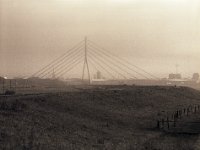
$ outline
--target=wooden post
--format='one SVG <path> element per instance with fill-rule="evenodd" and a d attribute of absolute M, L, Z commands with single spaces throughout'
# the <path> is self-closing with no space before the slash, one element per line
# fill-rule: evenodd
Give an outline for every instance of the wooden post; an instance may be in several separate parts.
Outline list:
<path fill-rule="evenodd" d="M 160 122 L 161 121 L 157 120 L 157 128 L 160 129 Z"/>
<path fill-rule="evenodd" d="M 167 124 L 169 130 L 169 119 L 167 115 Z"/>
<path fill-rule="evenodd" d="M 180 112 L 176 111 L 176 118 L 179 118 L 179 113 Z"/>
<path fill-rule="evenodd" d="M 180 119 L 182 116 L 182 110 L 179 110 Z"/>
<path fill-rule="evenodd" d="M 12 80 L 10 78 L 10 91 L 12 87 Z"/>
<path fill-rule="evenodd" d="M 187 108 L 187 117 L 189 113 L 189 108 Z"/>
<path fill-rule="evenodd" d="M 173 124 L 174 122 L 174 127 L 176 127 L 176 117 L 174 115 L 174 119 L 173 122 L 174 120 Z"/>
<path fill-rule="evenodd" d="M 2 89 L 4 95 L 5 87 L 5 79 L 3 79 L 3 82 Z"/>
<path fill-rule="evenodd" d="M 17 88 L 17 80 L 15 78 L 15 92 Z"/>
<path fill-rule="evenodd" d="M 26 79 L 26 88 L 28 88 L 28 79 Z"/>
<path fill-rule="evenodd" d="M 162 127 L 164 130 L 164 119 L 162 117 Z"/>

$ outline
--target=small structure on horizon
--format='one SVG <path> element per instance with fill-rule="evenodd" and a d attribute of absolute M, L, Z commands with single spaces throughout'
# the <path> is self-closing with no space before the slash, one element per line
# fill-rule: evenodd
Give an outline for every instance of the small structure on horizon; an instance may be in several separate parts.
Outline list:
<path fill-rule="evenodd" d="M 182 79 L 182 78 L 181 74 L 177 73 L 175 74 L 171 73 L 170 75 L 169 73 L 169 79 Z"/>
<path fill-rule="evenodd" d="M 97 71 L 97 79 L 102 79 L 102 75 L 100 71 Z"/>
<path fill-rule="evenodd" d="M 94 79 L 104 79 L 101 72 L 99 71 L 97 71 L 95 75 L 94 73 Z"/>
<path fill-rule="evenodd" d="M 198 81 L 200 76 L 199 77 L 199 73 L 194 73 L 192 79 L 192 80 L 197 82 Z"/>

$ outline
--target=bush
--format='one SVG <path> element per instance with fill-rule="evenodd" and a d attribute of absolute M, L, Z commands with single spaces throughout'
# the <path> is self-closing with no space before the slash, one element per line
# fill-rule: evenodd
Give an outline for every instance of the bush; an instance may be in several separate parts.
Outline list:
<path fill-rule="evenodd" d="M 11 90 L 6 90 L 5 93 L 5 95 L 14 95 L 15 93 L 15 91 Z"/>
<path fill-rule="evenodd" d="M 26 108 L 26 104 L 24 104 L 24 103 L 17 100 L 13 100 L 15 101 L 1 101 L 0 104 L 0 110 L 9 111 L 22 111 Z"/>

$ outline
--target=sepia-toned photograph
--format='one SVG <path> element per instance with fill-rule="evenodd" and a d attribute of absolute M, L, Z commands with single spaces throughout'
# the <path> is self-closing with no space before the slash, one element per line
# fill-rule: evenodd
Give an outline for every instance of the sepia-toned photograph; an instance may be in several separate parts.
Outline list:
<path fill-rule="evenodd" d="M 0 0 L 0 150 L 200 150 L 200 43 L 200 0 Z"/>

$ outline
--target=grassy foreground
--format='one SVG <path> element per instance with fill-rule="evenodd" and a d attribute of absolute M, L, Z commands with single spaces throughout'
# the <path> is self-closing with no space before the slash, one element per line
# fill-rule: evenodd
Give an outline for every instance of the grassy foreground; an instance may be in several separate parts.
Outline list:
<path fill-rule="evenodd" d="M 35 95 L 0 96 L 0 149 L 4 149 L 27 150 L 31 149 L 52 150 L 62 150 L 96 149 L 100 150 L 102 149 L 113 150 L 117 149 L 122 150 L 130 150 L 134 149 L 139 150 L 147 149 L 176 150 L 181 150 L 198 149 L 198 145 L 199 135 L 164 133 L 155 129 L 156 125 L 157 113 L 163 111 L 173 111 L 179 107 L 183 107 L 192 104 L 200 104 L 200 92 L 189 88 L 181 87 L 164 87 L 124 86 L 102 86 L 85 89 L 81 89 L 68 92 L 59 92 Z"/>

